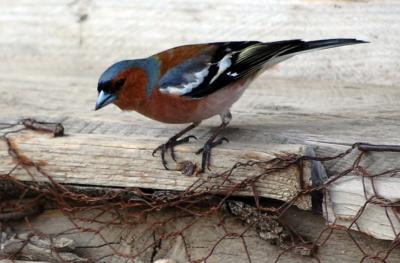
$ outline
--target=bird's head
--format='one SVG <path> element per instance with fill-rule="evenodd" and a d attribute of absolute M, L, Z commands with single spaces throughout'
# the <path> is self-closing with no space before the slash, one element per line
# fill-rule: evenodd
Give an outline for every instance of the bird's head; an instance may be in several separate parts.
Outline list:
<path fill-rule="evenodd" d="M 160 67 L 159 60 L 153 56 L 145 59 L 125 60 L 116 63 L 109 67 L 100 77 L 98 84 L 98 96 L 95 109 L 97 110 L 113 103 L 123 110 L 137 110 L 140 106 L 152 93 L 158 82 L 160 71 Z"/>
<path fill-rule="evenodd" d="M 133 109 L 139 100 L 144 97 L 145 88 L 147 81 L 147 76 L 145 71 L 141 65 L 143 63 L 138 60 L 125 60 L 116 63 L 109 67 L 100 77 L 98 84 L 98 97 L 96 103 L 95 110 L 100 109 L 112 103 L 113 103 L 123 110 L 129 110 Z"/>
<path fill-rule="evenodd" d="M 116 63 L 111 66 L 100 76 L 97 89 L 98 91 L 98 97 L 96 103 L 95 110 L 102 108 L 114 102 L 118 99 L 120 91 L 121 91 L 126 81 L 127 76 L 123 73 L 129 69 L 129 61 L 121 61 Z"/>

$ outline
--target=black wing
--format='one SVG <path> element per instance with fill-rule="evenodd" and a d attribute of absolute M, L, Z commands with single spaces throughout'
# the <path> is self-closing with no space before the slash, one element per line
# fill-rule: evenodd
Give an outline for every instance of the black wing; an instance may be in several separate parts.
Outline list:
<path fill-rule="evenodd" d="M 208 95 L 236 81 L 289 58 L 297 54 L 315 50 L 323 49 L 366 42 L 353 39 L 335 39 L 312 41 L 307 42 L 296 39 L 283 41 L 264 43 L 255 41 L 245 42 L 220 42 L 211 44 L 218 46 L 212 54 L 203 54 L 177 66 L 173 69 L 160 80 L 160 91 L 195 98 L 200 98 Z"/>

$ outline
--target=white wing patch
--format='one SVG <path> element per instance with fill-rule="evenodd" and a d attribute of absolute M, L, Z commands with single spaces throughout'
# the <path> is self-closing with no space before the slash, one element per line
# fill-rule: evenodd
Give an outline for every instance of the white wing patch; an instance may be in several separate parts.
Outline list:
<path fill-rule="evenodd" d="M 227 75 L 230 76 L 234 77 L 238 76 L 238 73 L 236 72 L 227 72 Z"/>
<path fill-rule="evenodd" d="M 198 72 L 192 73 L 187 73 L 184 77 L 184 79 L 188 80 L 189 82 L 181 84 L 182 85 L 176 86 L 167 86 L 167 87 L 159 90 L 163 93 L 167 93 L 177 95 L 183 95 L 190 92 L 195 88 L 199 86 L 204 80 L 204 78 L 208 75 L 210 66 L 208 65 L 207 67 L 202 70 Z"/>
<path fill-rule="evenodd" d="M 211 80 L 210 83 L 213 83 L 215 79 L 219 77 L 222 73 L 223 72 L 232 65 L 231 56 L 232 58 L 232 53 L 230 53 L 226 55 L 218 62 L 218 71 Z"/>

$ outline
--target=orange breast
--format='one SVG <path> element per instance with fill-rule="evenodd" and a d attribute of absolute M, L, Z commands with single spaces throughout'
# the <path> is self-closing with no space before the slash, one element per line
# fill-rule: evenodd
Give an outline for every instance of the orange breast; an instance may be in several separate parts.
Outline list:
<path fill-rule="evenodd" d="M 200 122 L 213 116 L 224 113 L 229 110 L 234 103 L 239 99 L 251 81 L 251 79 L 242 80 L 221 89 L 203 98 L 196 99 L 161 93 L 158 88 L 155 89 L 152 95 L 135 110 L 148 117 L 161 122 L 168 123 L 185 123 Z"/>

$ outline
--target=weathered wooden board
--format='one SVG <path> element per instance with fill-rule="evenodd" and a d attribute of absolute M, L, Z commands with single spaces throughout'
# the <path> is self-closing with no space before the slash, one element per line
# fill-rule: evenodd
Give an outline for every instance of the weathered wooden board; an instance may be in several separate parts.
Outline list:
<path fill-rule="evenodd" d="M 397 207 L 387 207 L 381 206 L 375 202 L 383 199 L 389 202 L 395 202 L 400 200 L 400 192 L 399 194 L 400 181 L 400 177 L 383 177 L 375 178 L 373 181 L 369 178 L 364 178 L 364 183 L 362 177 L 356 176 L 347 176 L 335 182 L 327 191 L 326 199 L 327 205 L 323 207 L 324 215 L 327 219 L 329 223 L 333 223 L 345 226 L 366 233 L 371 236 L 382 239 L 393 240 L 397 238 L 400 232 L 400 225 L 399 218 L 400 214 Z M 366 205 L 367 200 L 371 201 Z M 353 221 L 357 222 L 354 225 Z"/>
<path fill-rule="evenodd" d="M 143 57 L 173 46 L 189 43 L 215 41 L 238 40 L 259 40 L 270 41 L 293 38 L 314 39 L 341 37 L 354 37 L 370 41 L 369 45 L 347 47 L 301 56 L 272 69 L 265 75 L 269 77 L 287 77 L 326 80 L 338 80 L 350 82 L 395 85 L 400 82 L 400 48 L 399 44 L 400 2 L 392 0 L 352 1 L 330 0 L 301 0 L 273 1 L 257 0 L 253 1 L 227 0 L 215 1 L 211 0 L 199 1 L 194 0 L 164 1 L 151 0 L 141 1 L 96 0 L 58 1 L 46 0 L 42 1 L 22 0 L 16 1 L 0 0 L 0 27 L 2 34 L 0 45 L 0 71 L 6 75 L 33 72 L 63 73 L 65 75 L 73 75 L 83 71 L 99 74 L 107 66 L 117 60 L 136 57 Z"/>
<path fill-rule="evenodd" d="M 207 174 L 185 176 L 175 169 L 176 163 L 169 157 L 169 163 L 171 170 L 165 170 L 159 157 L 152 157 L 152 151 L 163 142 L 149 138 L 136 139 L 131 137 L 119 137 L 99 135 L 68 134 L 64 137 L 52 138 L 52 136 L 29 132 L 9 137 L 20 153 L 35 162 L 44 161 L 43 170 L 59 183 L 90 186 L 121 187 L 137 187 L 155 189 L 184 191 L 190 188 L 196 191 L 209 191 L 223 194 L 228 193 L 235 185 L 253 177 L 263 174 L 268 167 L 264 165 L 238 168 L 232 175 L 228 181 L 223 177 L 217 175 L 230 169 L 236 162 L 259 161 L 265 161 L 284 154 L 294 154 L 299 156 L 313 153 L 312 149 L 299 145 L 261 145 L 237 144 L 233 147 L 220 147 L 214 150 L 212 171 Z M 255 185 L 259 196 L 277 199 L 287 202 L 291 201 L 301 189 L 302 185 L 307 188 L 311 187 L 311 166 L 304 163 L 304 168 L 301 172 L 298 166 L 293 166 L 283 171 L 264 175 Z M 15 166 L 15 162 L 8 153 L 5 141 L 0 141 L 0 174 L 5 174 Z M 32 167 L 29 174 L 22 167 L 12 172 L 15 178 L 24 181 L 48 181 L 48 179 L 39 173 Z M 177 160 L 201 161 L 201 156 L 193 154 L 197 149 L 189 144 L 176 147 Z M 301 209 L 311 209 L 311 196 L 303 196 L 295 202 Z M 253 196 L 254 192 L 250 186 L 234 194 Z"/>

